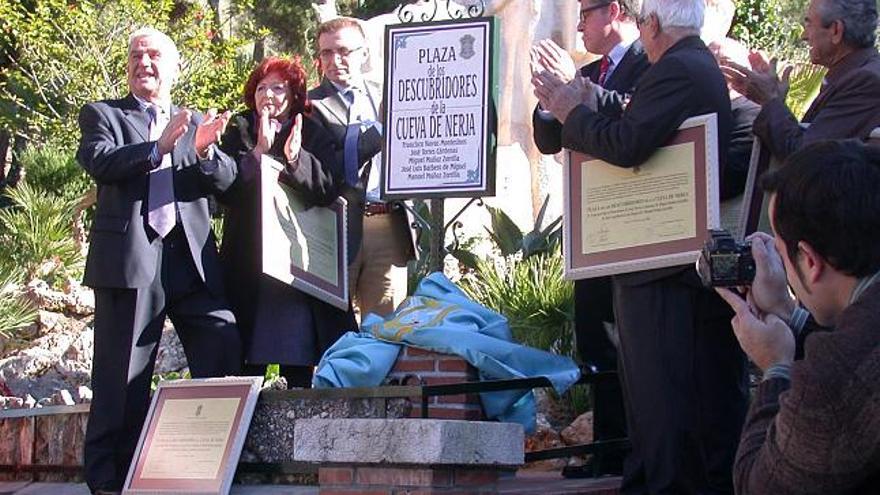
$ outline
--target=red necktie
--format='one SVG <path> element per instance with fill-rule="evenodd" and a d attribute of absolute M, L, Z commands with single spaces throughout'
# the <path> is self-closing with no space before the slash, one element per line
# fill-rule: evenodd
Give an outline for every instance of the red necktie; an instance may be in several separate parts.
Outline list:
<path fill-rule="evenodd" d="M 597 85 L 604 87 L 605 82 L 610 64 L 610 59 L 607 55 L 602 58 L 599 69 L 599 73 L 597 81 Z"/>

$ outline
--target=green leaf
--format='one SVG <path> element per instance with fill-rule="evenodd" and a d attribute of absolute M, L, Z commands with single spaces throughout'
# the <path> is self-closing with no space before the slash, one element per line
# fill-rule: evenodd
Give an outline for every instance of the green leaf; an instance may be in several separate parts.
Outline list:
<path fill-rule="evenodd" d="M 502 209 L 486 205 L 486 207 L 490 214 L 491 220 L 492 230 L 488 232 L 498 247 L 502 255 L 507 256 L 511 255 L 519 251 L 522 247 L 523 233 L 508 215 Z"/>
<path fill-rule="evenodd" d="M 790 77 L 790 87 L 786 102 L 794 115 L 798 118 L 802 117 L 806 110 L 821 88 L 826 72 L 824 67 L 808 63 L 796 63 Z"/>
<path fill-rule="evenodd" d="M 534 224 L 533 231 L 539 231 L 543 222 L 544 217 L 549 201 L 549 195 L 550 194 L 546 195 L 536 219 Z"/>
<path fill-rule="evenodd" d="M 477 270 L 480 261 L 479 257 L 472 252 L 468 250 L 462 249 L 449 250 L 449 253 L 455 258 L 464 266 L 468 268 L 473 270 Z"/>
<path fill-rule="evenodd" d="M 527 258 L 536 254 L 547 252 L 550 247 L 547 237 L 540 232 L 536 231 L 531 231 L 524 236 L 522 243 L 522 252 L 523 258 Z"/>
<path fill-rule="evenodd" d="M 15 284 L 20 281 L 21 277 L 17 270 L 14 267 L 10 269 L 6 269 L 7 273 L 0 273 L 0 335 L 8 338 L 13 337 L 16 330 L 34 322 L 37 315 L 37 309 L 25 299 L 18 296 L 14 293 Z"/>

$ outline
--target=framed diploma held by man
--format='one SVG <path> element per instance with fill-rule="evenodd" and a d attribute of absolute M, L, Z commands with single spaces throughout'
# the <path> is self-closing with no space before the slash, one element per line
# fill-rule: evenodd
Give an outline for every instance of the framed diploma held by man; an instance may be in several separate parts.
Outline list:
<path fill-rule="evenodd" d="M 710 229 L 720 228 L 717 118 L 715 114 L 695 116 L 685 121 L 668 144 L 660 148 L 642 165 L 631 168 L 622 168 L 580 153 L 569 152 L 569 162 L 564 174 L 564 238 L 565 276 L 569 279 L 589 278 L 686 264 L 696 262 Z"/>
<path fill-rule="evenodd" d="M 261 178 L 260 190 L 261 200 L 262 268 L 264 273 L 343 310 L 347 310 L 349 306 L 347 262 L 346 215 L 346 199 L 339 197 L 327 207 L 311 206 L 305 203 L 293 189 L 278 179 L 283 167 L 279 162 L 263 154 L 260 170 Z"/>
<path fill-rule="evenodd" d="M 130 495 L 175 494 L 224 495 L 229 492 L 263 379 L 259 377 L 224 378 L 166 381 L 160 382 L 153 398 L 122 492 Z"/>

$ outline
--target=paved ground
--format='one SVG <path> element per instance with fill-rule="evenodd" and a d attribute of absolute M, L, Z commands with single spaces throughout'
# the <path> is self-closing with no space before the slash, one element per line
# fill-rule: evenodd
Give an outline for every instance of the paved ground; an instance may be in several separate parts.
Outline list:
<path fill-rule="evenodd" d="M 534 473 L 518 473 L 517 476 L 502 479 L 499 485 L 499 495 L 522 495 L 529 494 L 552 495 L 617 495 L 620 479 L 615 477 L 609 477 L 598 479 L 565 479 L 555 472 L 548 473 L 544 472 Z M 0 482 L 0 495 L 89 495 L 89 491 L 84 484 L 12 482 Z M 314 486 L 268 485 L 233 485 L 230 495 L 318 495 L 318 488 Z"/>

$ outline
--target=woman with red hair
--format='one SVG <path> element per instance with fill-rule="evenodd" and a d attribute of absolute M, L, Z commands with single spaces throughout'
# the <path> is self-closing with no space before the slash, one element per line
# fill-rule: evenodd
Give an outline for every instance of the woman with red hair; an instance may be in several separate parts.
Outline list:
<path fill-rule="evenodd" d="M 337 197 L 343 181 L 341 164 L 337 164 L 332 137 L 311 116 L 306 90 L 306 75 L 298 59 L 270 57 L 264 60 L 252 71 L 245 85 L 244 98 L 247 110 L 233 117 L 221 140 L 221 149 L 238 162 L 239 174 L 230 191 L 219 199 L 226 209 L 220 255 L 229 299 L 245 344 L 245 374 L 262 375 L 268 363 L 278 363 L 289 387 L 310 387 L 313 368 L 325 350 L 345 331 L 357 329 L 352 310 L 342 311 L 262 273 L 259 173 L 260 162 L 264 154 L 287 166 L 280 180 L 294 188 L 304 200 L 313 205 L 325 206 Z"/>

